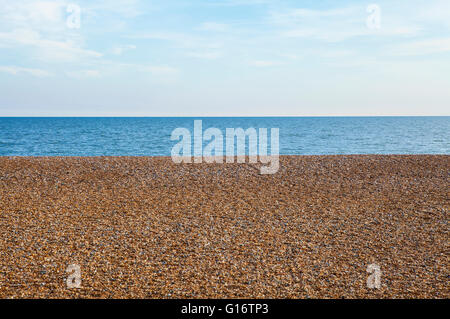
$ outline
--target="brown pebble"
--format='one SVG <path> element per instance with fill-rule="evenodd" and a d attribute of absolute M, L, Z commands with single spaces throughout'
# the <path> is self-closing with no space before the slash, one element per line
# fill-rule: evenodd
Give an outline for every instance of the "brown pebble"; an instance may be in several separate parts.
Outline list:
<path fill-rule="evenodd" d="M 65 157 L 41 158 L 1 157 L 0 165 L 0 298 L 345 298 L 449 298 L 449 230 L 448 225 L 450 156 L 379 156 L 281 156 L 280 171 L 273 175 L 259 175 L 257 164 L 175 164 L 167 157 L 107 157 L 89 158 Z M 78 264 L 81 270 L 81 288 L 66 289 L 67 266 Z M 367 287 L 367 266 L 374 263 L 381 268 L 381 288 L 372 290 Z"/>

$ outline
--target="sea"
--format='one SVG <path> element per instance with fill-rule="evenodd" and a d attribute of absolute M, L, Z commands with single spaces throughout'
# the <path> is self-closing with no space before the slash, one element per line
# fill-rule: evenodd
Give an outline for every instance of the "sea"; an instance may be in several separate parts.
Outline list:
<path fill-rule="evenodd" d="M 147 117 L 133 118 L 129 117 L 79 118 L 34 117 L 26 118 L 0 117 L 0 156 L 170 156 L 172 148 L 178 142 L 171 139 L 172 132 L 178 128 L 185 128 L 194 134 L 194 120 L 202 120 L 202 130 L 210 128 L 218 128 L 225 136 L 226 128 L 256 128 L 279 129 L 279 152 L 283 155 L 371 154 L 450 154 L 450 115 L 441 117 L 206 117 Z"/>

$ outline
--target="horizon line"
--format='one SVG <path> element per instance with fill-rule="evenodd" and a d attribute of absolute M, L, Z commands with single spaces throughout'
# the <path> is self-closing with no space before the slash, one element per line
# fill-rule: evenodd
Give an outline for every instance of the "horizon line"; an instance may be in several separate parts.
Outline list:
<path fill-rule="evenodd" d="M 332 118 L 345 117 L 391 117 L 450 117 L 450 115 L 258 115 L 215 115 L 211 116 L 207 115 L 199 115 L 195 116 L 191 115 L 185 116 L 177 116 L 171 115 L 167 116 L 163 115 L 157 115 L 153 116 L 149 115 L 136 116 L 130 115 L 41 115 L 37 116 L 19 115 L 5 115 L 7 116 L 0 115 L 0 118 L 327 118 L 334 117 Z"/>

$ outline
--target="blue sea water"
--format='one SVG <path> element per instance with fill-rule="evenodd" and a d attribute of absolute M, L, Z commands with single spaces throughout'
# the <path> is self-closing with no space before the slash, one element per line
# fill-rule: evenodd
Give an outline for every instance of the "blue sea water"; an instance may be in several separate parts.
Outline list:
<path fill-rule="evenodd" d="M 450 154 L 450 117 L 285 117 L 243 118 L 64 118 L 0 118 L 0 156 L 170 156 L 172 147 L 178 142 L 169 140 L 174 128 L 185 127 L 193 133 L 194 119 L 203 120 L 203 130 L 212 127 L 220 128 L 225 136 L 225 128 L 269 128 L 280 128 L 280 154 L 291 155 L 354 154 Z"/>

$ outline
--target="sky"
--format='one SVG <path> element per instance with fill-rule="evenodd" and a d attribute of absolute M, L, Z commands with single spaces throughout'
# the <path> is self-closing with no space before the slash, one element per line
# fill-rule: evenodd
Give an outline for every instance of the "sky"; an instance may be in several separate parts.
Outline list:
<path fill-rule="evenodd" d="M 0 116 L 357 116 L 396 115 L 450 115 L 450 0 L 385 0 L 375 1 L 295 0 L 158 0 L 82 0 L 66 1 L 0 0 Z"/>

